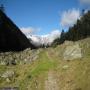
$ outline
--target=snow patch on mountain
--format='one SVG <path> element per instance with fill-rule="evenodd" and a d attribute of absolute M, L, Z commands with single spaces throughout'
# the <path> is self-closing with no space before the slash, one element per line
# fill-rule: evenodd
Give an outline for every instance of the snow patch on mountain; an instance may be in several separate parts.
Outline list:
<path fill-rule="evenodd" d="M 31 34 L 27 35 L 27 37 L 31 42 L 33 44 L 37 46 L 45 45 L 45 46 L 53 44 L 52 43 L 55 39 L 60 37 L 61 32 L 59 30 L 55 30 L 49 34 L 45 35 L 29 35 Z"/>

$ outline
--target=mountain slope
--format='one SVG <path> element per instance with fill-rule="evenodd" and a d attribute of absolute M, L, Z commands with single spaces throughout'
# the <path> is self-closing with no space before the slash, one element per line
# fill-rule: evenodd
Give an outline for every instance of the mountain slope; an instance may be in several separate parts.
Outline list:
<path fill-rule="evenodd" d="M 3 61 L 4 60 L 8 59 L 7 60 L 13 59 L 16 61 L 16 65 L 7 65 L 9 66 L 4 65 L 0 65 L 0 87 L 17 87 L 21 90 L 90 90 L 90 38 L 89 38 L 75 42 L 65 42 L 64 44 L 60 45 L 59 45 L 55 48 L 50 48 L 34 50 L 30 50 L 28 49 L 22 52 L 16 53 L 4 53 L 0 54 L 0 61 L 1 61 L 3 57 Z M 76 52 L 75 54 L 74 51 L 78 50 L 78 48 L 74 47 L 76 43 L 76 45 L 78 44 L 81 49 L 81 51 L 82 57 L 78 58 L 74 58 L 71 60 L 64 60 L 64 54 L 68 47 L 71 46 L 73 51 L 73 55 L 74 53 L 76 56 Z M 34 57 L 37 55 L 38 56 L 37 58 L 33 60 L 30 58 L 32 55 L 36 55 Z M 10 70 L 12 72 L 13 70 L 14 74 L 10 74 Z M 5 73 L 8 71 L 9 73 L 9 75 Z M 12 58 L 9 56 L 10 54 L 12 57 Z M 5 75 L 7 76 L 5 79 Z M 36 54 L 34 53 L 39 52 Z"/>
<path fill-rule="evenodd" d="M 76 41 L 84 39 L 90 37 L 90 10 L 86 11 L 88 12 L 83 13 L 77 21 L 73 26 L 69 27 L 68 31 L 64 32 L 64 30 L 62 30 L 61 35 L 61 37 L 55 40 L 52 45 L 54 46 L 60 44 L 65 43 L 63 42 L 67 40 L 70 41 Z"/>
<path fill-rule="evenodd" d="M 0 51 L 19 51 L 29 47 L 33 48 L 35 47 L 31 44 L 30 43 L 28 39 L 26 37 L 19 29 L 10 19 L 10 18 L 7 17 L 5 13 L 3 13 L 0 9 Z"/>

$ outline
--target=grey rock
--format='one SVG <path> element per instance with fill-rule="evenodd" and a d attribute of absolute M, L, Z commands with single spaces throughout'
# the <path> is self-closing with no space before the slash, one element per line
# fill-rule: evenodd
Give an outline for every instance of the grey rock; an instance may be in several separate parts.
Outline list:
<path fill-rule="evenodd" d="M 12 78 L 15 74 L 15 72 L 13 71 L 7 71 L 3 73 L 1 77 L 4 78 Z"/>
<path fill-rule="evenodd" d="M 75 44 L 67 46 L 66 47 L 65 51 L 63 55 L 63 59 L 66 60 L 73 60 L 79 58 L 83 57 L 82 56 L 81 48 L 80 47 L 78 43 L 75 43 Z"/>
<path fill-rule="evenodd" d="M 12 81 L 8 78 L 6 78 L 6 82 L 8 82 L 8 83 Z"/>
<path fill-rule="evenodd" d="M 33 61 L 37 60 L 38 57 L 40 52 L 43 50 L 41 49 L 35 50 L 37 49 L 33 50 L 35 49 L 32 50 L 29 48 L 25 49 L 24 51 L 18 52 L 10 52 L 0 53 L 0 65 L 9 65 L 7 66 L 11 65 L 24 64 L 28 64 L 32 62 Z"/>
<path fill-rule="evenodd" d="M 1 65 L 5 65 L 7 64 L 3 61 L 1 61 L 0 63 Z"/>
<path fill-rule="evenodd" d="M 69 68 L 69 66 L 67 65 L 65 65 L 61 68 L 65 69 L 65 70 Z"/>

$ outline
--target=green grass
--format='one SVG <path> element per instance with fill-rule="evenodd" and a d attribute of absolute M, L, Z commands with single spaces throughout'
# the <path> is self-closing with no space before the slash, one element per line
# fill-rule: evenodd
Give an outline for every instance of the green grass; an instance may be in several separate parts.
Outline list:
<path fill-rule="evenodd" d="M 45 73 L 43 72 L 50 70 L 48 69 L 54 68 L 55 64 L 54 61 L 50 60 L 49 59 L 44 51 L 43 54 L 42 52 L 38 61 L 38 64 L 36 65 L 35 66 L 31 71 L 31 73 L 33 76 L 38 75 L 41 73 Z"/>
<path fill-rule="evenodd" d="M 0 74 L 6 71 L 7 70 L 11 70 L 15 71 L 15 75 L 14 80 L 13 80 L 9 83 L 2 79 L 2 81 L 0 78 L 0 87 L 9 86 L 15 86 L 19 87 L 20 90 L 45 90 L 45 80 L 47 79 L 49 71 L 50 72 L 54 72 L 54 74 L 57 80 L 60 90 L 90 90 L 90 55 L 89 53 L 90 49 L 88 49 L 88 51 L 82 59 L 78 59 L 70 61 L 66 61 L 62 60 L 62 55 L 61 57 L 63 50 L 64 52 L 65 46 L 57 46 L 56 48 L 52 48 L 44 49 L 39 53 L 39 58 L 35 61 L 29 64 L 18 65 L 14 66 L 0 66 Z M 87 49 L 85 45 L 84 45 L 81 46 L 86 49 L 84 50 L 86 51 Z M 66 65 L 69 67 L 66 69 L 62 68 Z"/>
<path fill-rule="evenodd" d="M 36 60 L 36 61 L 31 63 L 31 64 L 20 65 L 12 66 L 6 66 L 8 67 L 4 66 L 0 66 L 1 67 L 0 70 L 4 72 L 7 68 L 7 70 L 12 70 L 16 72 L 17 77 L 15 77 L 15 81 L 14 81 L 10 83 L 6 83 L 4 80 L 2 84 L 2 81 L 0 81 L 0 85 L 1 87 L 6 86 L 19 86 L 20 90 L 26 90 L 26 88 L 27 86 L 33 89 L 35 88 L 34 84 L 36 83 L 34 81 L 38 79 L 39 79 L 38 82 L 39 83 L 43 82 L 41 83 L 44 84 L 44 81 L 43 80 L 45 79 L 46 76 L 47 78 L 47 74 L 49 70 L 54 69 L 57 65 L 56 61 L 53 60 L 48 57 L 46 51 L 43 50 L 40 54 L 38 60 Z M 41 86 L 42 87 L 41 85 L 40 87 L 41 89 L 39 90 L 42 90 Z M 42 77 L 44 77 L 43 79 L 40 78 Z M 36 77 L 41 77 L 39 78 Z"/>

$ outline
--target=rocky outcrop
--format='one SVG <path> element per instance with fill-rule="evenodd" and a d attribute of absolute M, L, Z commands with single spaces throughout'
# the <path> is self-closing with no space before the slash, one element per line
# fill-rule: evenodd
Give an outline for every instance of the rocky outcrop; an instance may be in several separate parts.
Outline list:
<path fill-rule="evenodd" d="M 2 75 L 1 73 L 0 78 L 4 79 L 4 81 L 5 79 L 7 83 L 8 81 L 8 83 L 12 81 L 13 77 L 15 77 L 15 72 L 10 70 L 5 71 Z"/>
<path fill-rule="evenodd" d="M 28 48 L 24 50 L 19 52 L 8 52 L 0 53 L 0 65 L 7 65 L 7 66 L 21 64 L 28 64 L 38 59 L 39 55 L 39 54 L 42 50 L 43 49 L 39 49 L 35 50 L 37 49 L 33 50 L 35 49 L 31 50 L 30 48 Z"/>
<path fill-rule="evenodd" d="M 9 17 L 7 17 L 7 15 L 0 10 L 0 52 L 4 51 L 2 52 L 9 51 L 19 51 L 24 50 L 24 49 L 29 47 L 34 48 L 35 48 L 29 41 L 26 37 L 15 24 L 11 21 Z"/>
<path fill-rule="evenodd" d="M 66 44 L 66 46 L 65 50 L 63 54 L 63 59 L 66 60 L 71 60 L 75 59 L 83 57 L 82 56 L 82 54 L 81 49 L 79 43 L 75 43 L 71 42 L 72 43 L 68 42 L 64 44 Z"/>

